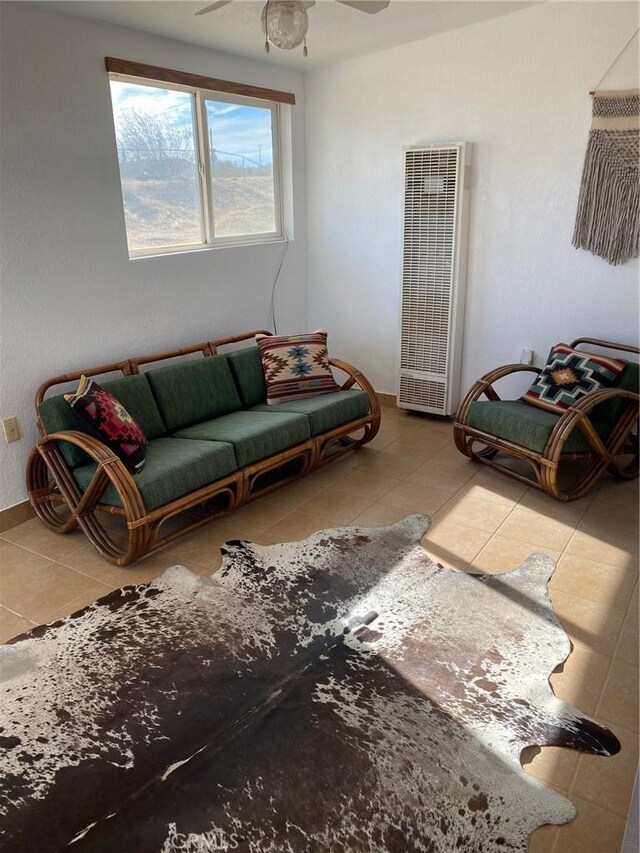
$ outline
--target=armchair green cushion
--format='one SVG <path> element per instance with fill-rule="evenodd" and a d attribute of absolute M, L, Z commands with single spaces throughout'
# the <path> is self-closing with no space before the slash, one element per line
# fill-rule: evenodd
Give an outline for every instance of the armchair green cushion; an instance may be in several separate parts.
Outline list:
<path fill-rule="evenodd" d="M 617 377 L 611 387 L 634 392 L 636 394 L 640 393 L 640 368 L 638 364 L 633 362 L 627 362 L 626 366 Z M 626 404 L 625 399 L 615 399 L 606 402 L 596 408 L 597 416 L 603 419 L 617 420 Z"/>
<path fill-rule="evenodd" d="M 516 401 L 475 401 L 470 404 L 467 420 L 468 426 L 536 452 L 542 452 L 554 427 L 561 416 L 518 400 Z M 562 448 L 565 453 L 584 451 L 591 449 L 580 429 L 574 429 Z M 601 438 L 606 439 L 611 431 L 613 423 L 611 419 L 601 420 L 594 419 L 593 423 Z"/>

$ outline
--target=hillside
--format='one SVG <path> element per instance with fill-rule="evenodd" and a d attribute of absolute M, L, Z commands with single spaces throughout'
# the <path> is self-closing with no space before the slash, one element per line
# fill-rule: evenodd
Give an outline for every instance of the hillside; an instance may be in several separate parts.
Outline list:
<path fill-rule="evenodd" d="M 199 206 L 200 202 L 196 189 L 191 182 L 183 180 L 130 180 L 123 181 L 123 195 L 130 250 L 167 246 L 196 244 L 201 242 Z M 214 230 L 217 238 L 275 231 L 275 217 L 273 197 L 273 181 L 271 175 L 217 176 L 214 181 Z"/>

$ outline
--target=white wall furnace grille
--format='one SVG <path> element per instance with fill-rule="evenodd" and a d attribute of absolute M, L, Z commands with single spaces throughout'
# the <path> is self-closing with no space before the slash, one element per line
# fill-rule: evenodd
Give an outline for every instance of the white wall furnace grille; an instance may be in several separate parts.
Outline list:
<path fill-rule="evenodd" d="M 465 142 L 405 149 L 404 235 L 400 337 L 400 367 L 398 406 L 445 415 L 453 414 L 458 404 L 466 266 L 466 252 L 468 173 L 471 146 Z"/>
<path fill-rule="evenodd" d="M 403 399 L 412 401 L 413 404 L 429 410 L 441 410 L 445 407 L 446 387 L 445 382 L 441 381 L 426 380 L 408 375 L 401 375 L 400 380 L 400 395 Z"/>

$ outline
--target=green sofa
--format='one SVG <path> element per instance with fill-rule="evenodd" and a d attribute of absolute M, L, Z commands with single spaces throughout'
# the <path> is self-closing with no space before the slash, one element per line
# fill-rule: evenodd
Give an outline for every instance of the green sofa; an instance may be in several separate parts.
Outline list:
<path fill-rule="evenodd" d="M 164 522 L 197 507 L 205 507 L 211 517 L 226 512 L 371 440 L 377 431 L 381 414 L 375 392 L 360 372 L 343 362 L 332 360 L 332 365 L 348 377 L 339 391 L 272 406 L 266 404 L 266 387 L 258 348 L 254 346 L 219 353 L 230 344 L 253 338 L 253 332 L 227 339 L 190 346 L 182 349 L 56 377 L 41 385 L 36 398 L 38 424 L 42 437 L 30 455 L 27 478 L 30 500 L 42 522 L 62 534 L 79 524 L 102 556 L 121 565 L 128 564 L 201 524 L 190 516 L 180 528 L 164 535 Z M 62 393 L 44 396 L 51 387 L 78 379 L 82 373 L 93 376 L 116 371 L 122 374 L 118 379 L 99 383 L 112 392 L 139 423 L 149 441 L 145 467 L 133 477 L 115 455 L 93 436 L 77 431 L 77 423 Z M 104 512 L 124 516 L 129 539 L 124 545 L 104 526 Z M 157 361 L 171 359 L 173 363 L 158 367 Z"/>

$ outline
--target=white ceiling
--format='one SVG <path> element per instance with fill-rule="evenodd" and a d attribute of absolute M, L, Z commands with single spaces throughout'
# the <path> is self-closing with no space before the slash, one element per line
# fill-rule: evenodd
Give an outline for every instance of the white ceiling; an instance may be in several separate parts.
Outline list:
<path fill-rule="evenodd" d="M 203 46 L 304 70 L 309 70 L 341 61 L 350 57 L 369 53 L 472 24 L 529 6 L 533 3 L 508 0 L 392 0 L 388 8 L 375 15 L 366 14 L 330 0 L 317 0 L 316 5 L 309 10 L 308 57 L 303 58 L 301 47 L 290 52 L 273 48 L 268 56 L 264 53 L 264 41 L 260 21 L 264 0 L 234 0 L 228 5 L 207 15 L 196 17 L 194 13 L 208 4 L 212 0 L 180 0 L 172 2 L 153 0 L 56 0 L 33 5 L 72 15 L 109 22 Z"/>

